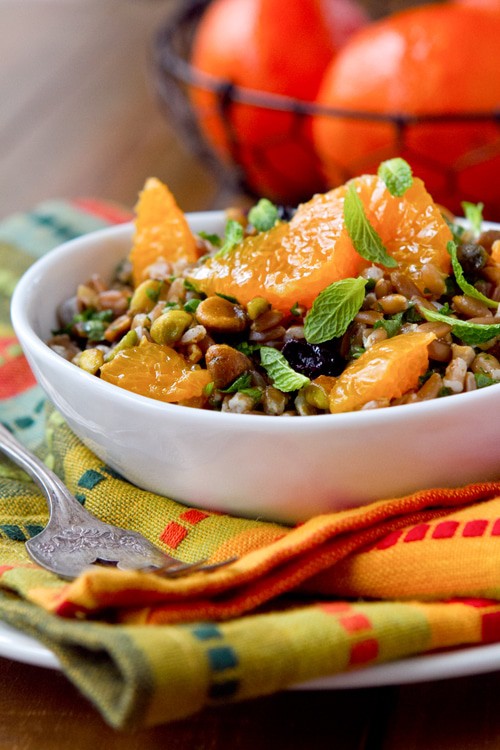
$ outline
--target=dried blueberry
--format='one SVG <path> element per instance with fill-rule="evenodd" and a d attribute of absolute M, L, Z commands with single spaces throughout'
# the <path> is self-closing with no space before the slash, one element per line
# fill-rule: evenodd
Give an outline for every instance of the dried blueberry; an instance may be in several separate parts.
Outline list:
<path fill-rule="evenodd" d="M 345 363 L 339 352 L 339 344 L 337 340 L 320 344 L 312 344 L 294 339 L 287 342 L 283 347 L 282 352 L 289 364 L 295 371 L 312 379 L 321 375 L 338 375 L 344 369 Z"/>
<path fill-rule="evenodd" d="M 285 205 L 277 205 L 278 216 L 281 221 L 288 221 L 292 218 L 296 211 L 296 208 L 291 206 Z"/>
<path fill-rule="evenodd" d="M 485 266 L 488 260 L 488 253 L 481 245 L 470 243 L 464 243 L 459 246 L 457 250 L 457 256 L 466 276 L 473 276 Z"/>

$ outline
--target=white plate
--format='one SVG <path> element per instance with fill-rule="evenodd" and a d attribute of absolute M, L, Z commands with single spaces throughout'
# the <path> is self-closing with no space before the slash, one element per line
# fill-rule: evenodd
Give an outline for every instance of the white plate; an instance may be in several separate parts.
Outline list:
<path fill-rule="evenodd" d="M 294 689 L 318 690 L 374 687 L 393 684 L 405 684 L 482 674 L 500 669 L 500 644 L 493 644 L 409 658 L 389 663 L 361 669 L 345 674 L 327 676 L 294 686 Z M 40 643 L 4 623 L 0 622 L 0 656 L 20 662 L 51 669 L 60 670 L 60 664 L 56 656 Z"/>

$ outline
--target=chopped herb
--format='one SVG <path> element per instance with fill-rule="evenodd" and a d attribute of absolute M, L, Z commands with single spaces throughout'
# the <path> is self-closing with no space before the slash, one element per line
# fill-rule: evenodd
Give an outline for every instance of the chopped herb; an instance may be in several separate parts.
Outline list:
<path fill-rule="evenodd" d="M 442 386 L 439 390 L 437 396 L 439 398 L 448 396 L 452 394 L 452 392 L 450 388 L 445 386 Z"/>
<path fill-rule="evenodd" d="M 422 316 L 418 311 L 415 305 L 412 302 L 404 314 L 405 320 L 409 323 L 419 323 L 423 320 Z"/>
<path fill-rule="evenodd" d="M 246 341 L 243 341 L 238 343 L 234 344 L 234 348 L 241 352 L 249 357 L 255 352 L 259 350 L 263 346 L 260 344 L 253 344 Z"/>
<path fill-rule="evenodd" d="M 184 283 L 184 288 L 188 291 L 190 291 L 199 294 L 200 292 L 199 290 L 193 282 L 186 278 L 183 283 Z"/>
<path fill-rule="evenodd" d="M 310 382 L 309 378 L 294 371 L 289 365 L 282 353 L 271 347 L 263 346 L 260 350 L 261 363 L 276 388 L 284 392 L 290 392 L 298 390 L 306 385 Z"/>
<path fill-rule="evenodd" d="M 362 356 L 365 352 L 366 351 L 364 347 L 355 344 L 350 347 L 349 354 L 349 358 L 352 359 L 357 359 Z"/>
<path fill-rule="evenodd" d="M 458 259 L 457 250 L 457 245 L 451 241 L 447 243 L 447 249 L 451 257 L 452 266 L 457 284 L 466 295 L 480 301 L 489 307 L 498 308 L 498 302 L 490 299 L 483 294 L 466 280 L 462 267 Z"/>
<path fill-rule="evenodd" d="M 237 378 L 225 389 L 219 389 L 224 393 L 234 393 L 250 387 L 252 378 L 251 373 L 245 372 Z"/>
<path fill-rule="evenodd" d="M 444 315 L 452 315 L 454 312 L 449 303 L 450 302 L 445 302 L 439 310 L 440 313 Z"/>
<path fill-rule="evenodd" d="M 393 315 L 388 318 L 384 318 L 376 322 L 373 327 L 375 329 L 379 328 L 383 328 L 386 332 L 389 338 L 394 336 L 400 333 L 401 329 L 403 316 L 404 312 L 400 312 Z"/>
<path fill-rule="evenodd" d="M 266 198 L 263 198 L 259 200 L 257 204 L 250 209 L 248 216 L 250 222 L 258 232 L 262 232 L 270 230 L 279 220 L 279 215 L 277 207 L 272 202 Z"/>
<path fill-rule="evenodd" d="M 89 340 L 94 342 L 102 340 L 104 336 L 104 332 L 107 326 L 104 322 L 100 320 L 95 319 L 93 320 L 88 320 L 81 323 L 81 329 Z"/>
<path fill-rule="evenodd" d="M 300 306 L 298 302 L 295 302 L 293 306 L 290 309 L 290 311 L 291 315 L 296 316 L 296 317 L 301 315 L 301 310 Z"/>
<path fill-rule="evenodd" d="M 244 233 L 242 225 L 238 222 L 234 220 L 229 220 L 226 224 L 224 242 L 220 248 L 213 257 L 224 257 L 230 253 L 237 245 L 241 243 L 244 237 Z"/>
<path fill-rule="evenodd" d="M 222 293 L 216 292 L 215 295 L 230 302 L 234 304 L 239 304 L 237 299 L 233 296 L 224 294 Z"/>
<path fill-rule="evenodd" d="M 210 234 L 203 231 L 200 231 L 198 234 L 201 238 L 207 241 L 212 245 L 216 247 L 220 247 L 222 243 L 220 236 L 216 234 Z"/>
<path fill-rule="evenodd" d="M 215 382 L 211 381 L 204 386 L 203 391 L 204 395 L 208 396 L 212 395 L 213 392 L 215 387 Z"/>
<path fill-rule="evenodd" d="M 474 374 L 475 379 L 476 383 L 478 389 L 489 386 L 495 384 L 500 383 L 500 380 L 494 378 L 482 371 Z"/>
<path fill-rule="evenodd" d="M 262 389 L 257 387 L 241 389 L 240 388 L 239 392 L 252 398 L 255 402 L 259 401 L 262 397 Z"/>
<path fill-rule="evenodd" d="M 61 329 L 53 331 L 54 336 L 62 333 L 70 334 L 76 326 L 89 337 L 89 332 L 95 335 L 99 335 L 99 327 L 102 327 L 102 334 L 106 327 L 102 324 L 111 322 L 114 316 L 112 310 L 96 310 L 93 308 L 86 308 L 85 310 L 75 315 L 70 323 Z M 96 338 L 90 339 L 96 341 L 102 339 Z"/>
<path fill-rule="evenodd" d="M 484 203 L 479 203 L 475 204 L 464 200 L 461 204 L 465 217 L 469 223 L 472 230 L 475 235 L 479 235 L 481 231 L 483 219 L 483 215 Z"/>
<path fill-rule="evenodd" d="M 334 282 L 319 293 L 306 317 L 304 326 L 305 338 L 310 343 L 321 343 L 340 336 L 344 333 L 361 307 L 364 299 L 366 280 L 358 276 L 358 278 L 349 278 Z"/>
<path fill-rule="evenodd" d="M 451 326 L 453 334 L 467 344 L 473 346 L 483 344 L 500 335 L 500 323 L 492 324 L 481 324 L 465 321 L 442 314 L 440 312 L 422 307 L 421 311 L 426 320 L 433 322 L 442 322 Z"/>
<path fill-rule="evenodd" d="M 147 296 L 151 301 L 155 303 L 158 301 L 160 295 L 161 287 L 164 285 L 161 282 L 157 289 L 149 288 L 148 287 L 145 291 Z"/>
<path fill-rule="evenodd" d="M 346 228 L 356 250 L 364 259 L 392 268 L 398 265 L 395 259 L 388 254 L 384 246 L 380 237 L 369 221 L 365 213 L 362 202 L 356 190 L 354 183 L 350 181 L 344 203 L 344 217 Z"/>
<path fill-rule="evenodd" d="M 388 160 L 381 163 L 378 170 L 378 176 L 382 179 L 390 193 L 394 196 L 400 197 L 412 186 L 413 182 L 412 170 L 409 164 L 403 158 L 397 157 Z"/>

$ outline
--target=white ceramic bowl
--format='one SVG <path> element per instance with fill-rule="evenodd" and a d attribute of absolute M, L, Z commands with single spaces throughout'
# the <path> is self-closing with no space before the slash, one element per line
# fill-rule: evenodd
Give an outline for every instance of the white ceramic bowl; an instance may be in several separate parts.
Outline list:
<path fill-rule="evenodd" d="M 73 240 L 48 253 L 28 270 L 15 290 L 12 302 L 12 324 L 39 383 L 82 441 L 110 466 L 136 485 L 176 499 L 189 505 L 252 517 L 297 523 L 312 516 L 436 486 L 452 486 L 500 477 L 500 384 L 468 393 L 416 404 L 354 413 L 290 418 L 213 412 L 167 404 L 131 393 L 91 376 L 57 355 L 44 342 L 56 326 L 56 305 L 74 294 L 77 284 L 96 271 L 109 279 L 118 261 L 129 253 L 132 225 L 121 225 Z M 188 216 L 194 231 L 221 232 L 224 225 L 222 212 L 204 212 Z"/>

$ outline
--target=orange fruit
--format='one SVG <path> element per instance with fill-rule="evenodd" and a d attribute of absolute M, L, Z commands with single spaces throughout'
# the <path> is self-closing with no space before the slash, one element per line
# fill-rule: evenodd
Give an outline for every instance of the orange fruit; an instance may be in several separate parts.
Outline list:
<path fill-rule="evenodd" d="M 118 352 L 112 360 L 101 367 L 100 377 L 104 380 L 132 392 L 158 400 L 171 403 L 187 402 L 202 399 L 204 387 L 211 381 L 208 371 L 188 364 L 182 356 L 170 347 L 153 343 L 144 338 L 139 345 Z"/>
<path fill-rule="evenodd" d="M 136 209 L 135 229 L 132 249 L 129 256 L 132 266 L 132 276 L 135 287 L 145 279 L 146 270 L 152 264 L 162 259 L 168 261 L 175 262 L 180 260 L 195 261 L 198 256 L 196 241 L 190 229 L 184 214 L 177 204 L 168 187 L 155 177 L 147 180 L 140 194 Z"/>
<path fill-rule="evenodd" d="M 471 7 L 478 9 L 498 12 L 500 9 L 500 0 L 451 0 L 460 5 Z"/>
<path fill-rule="evenodd" d="M 236 297 L 240 303 L 247 304 L 254 296 L 263 296 L 277 309 L 287 313 L 296 302 L 309 308 L 321 290 L 333 282 L 348 277 L 356 277 L 367 263 L 355 250 L 344 223 L 343 207 L 347 184 L 324 194 L 319 194 L 300 206 L 290 222 L 278 224 L 270 230 L 245 239 L 225 255 L 216 255 L 190 272 L 190 278 L 201 291 L 207 294 L 220 293 Z M 412 187 L 401 197 L 392 196 L 376 175 L 365 175 L 354 181 L 367 216 L 385 244 L 387 251 L 413 276 L 417 285 L 419 268 L 425 263 L 432 263 L 445 274 L 450 270 L 450 258 L 445 246 L 452 236 L 440 212 L 420 180 L 415 179 Z"/>
<path fill-rule="evenodd" d="M 295 204 L 325 186 L 311 139 L 311 118 L 295 114 L 231 100 L 230 85 L 309 101 L 314 100 L 327 64 L 350 35 L 366 23 L 367 16 L 355 0 L 289 0 L 285 4 L 280 0 L 215 0 L 209 4 L 198 26 L 192 49 L 191 62 L 196 69 L 227 83 L 225 98 L 209 90 L 196 86 L 191 87 L 191 97 L 200 126 L 208 141 L 223 160 L 241 165 L 250 188 L 259 196 L 263 195 L 280 202 Z"/>
<path fill-rule="evenodd" d="M 329 396 L 330 412 L 335 413 L 357 411 L 369 402 L 399 398 L 408 391 L 418 386 L 419 377 L 424 374 L 428 367 L 428 356 L 427 347 L 436 338 L 434 333 L 416 331 L 398 335 L 375 344 L 360 357 L 349 364 L 344 371 L 335 381 Z"/>
<path fill-rule="evenodd" d="M 411 163 L 415 174 L 422 178 L 436 201 L 458 213 L 461 200 L 484 203 L 486 213 L 500 210 L 500 189 L 497 177 L 500 167 L 500 123 L 492 117 L 500 102 L 500 66 L 498 52 L 500 33 L 500 15 L 452 3 L 435 3 L 400 12 L 372 24 L 351 38 L 326 71 L 317 100 L 321 105 L 360 112 L 360 118 L 319 116 L 313 126 L 315 142 L 330 184 L 335 185 L 360 172 L 372 171 L 381 160 L 400 155 Z M 393 122 L 362 119 L 362 113 L 399 116 L 429 116 L 437 119 L 406 124 L 400 131 Z M 467 116 L 489 114 L 489 119 L 443 121 L 443 115 L 456 115 L 460 113 Z"/>

